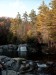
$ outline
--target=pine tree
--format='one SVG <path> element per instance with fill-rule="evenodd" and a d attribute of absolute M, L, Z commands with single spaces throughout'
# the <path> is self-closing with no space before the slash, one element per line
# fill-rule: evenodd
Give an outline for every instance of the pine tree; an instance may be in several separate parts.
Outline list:
<path fill-rule="evenodd" d="M 45 3 L 44 0 L 39 8 L 39 14 L 37 16 L 37 22 L 38 20 L 37 25 L 37 31 L 41 32 L 43 38 L 43 42 L 48 42 L 48 36 L 49 38 L 48 29 L 46 24 L 47 16 L 48 11 L 49 13 L 49 8 L 48 7 Z"/>

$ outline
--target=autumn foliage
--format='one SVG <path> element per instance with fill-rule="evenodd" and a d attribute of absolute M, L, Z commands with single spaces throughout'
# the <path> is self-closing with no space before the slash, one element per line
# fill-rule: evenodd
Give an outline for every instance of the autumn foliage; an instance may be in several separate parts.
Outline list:
<path fill-rule="evenodd" d="M 30 39 L 34 37 L 35 38 L 39 38 L 37 39 L 41 40 L 40 37 L 42 38 L 42 42 L 48 43 L 49 41 L 56 42 L 56 0 L 52 0 L 49 6 L 46 5 L 44 1 L 42 3 L 39 8 L 38 7 L 39 12 L 37 15 L 33 9 L 32 9 L 29 15 L 28 15 L 26 11 L 23 15 L 23 18 L 21 18 L 21 14 L 20 16 L 19 11 L 18 13 L 16 17 L 17 18 L 12 18 L 0 17 L 0 44 L 7 44 L 11 43 L 15 44 L 13 43 L 17 44 L 22 43 L 23 41 L 23 43 L 27 42 L 28 39 L 30 38 Z M 39 33 L 41 33 L 41 36 L 39 36 Z"/>

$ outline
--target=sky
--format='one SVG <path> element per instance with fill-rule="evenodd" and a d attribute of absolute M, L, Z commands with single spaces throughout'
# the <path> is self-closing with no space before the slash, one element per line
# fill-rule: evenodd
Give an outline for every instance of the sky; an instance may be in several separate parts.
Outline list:
<path fill-rule="evenodd" d="M 30 13 L 33 8 L 36 12 L 37 14 L 38 12 L 38 8 L 41 4 L 43 0 L 0 0 L 0 17 L 11 17 L 15 18 L 18 12 L 19 12 L 22 16 L 25 11 L 27 11 L 28 15 Z M 47 5 L 49 4 L 51 0 L 44 0 Z"/>

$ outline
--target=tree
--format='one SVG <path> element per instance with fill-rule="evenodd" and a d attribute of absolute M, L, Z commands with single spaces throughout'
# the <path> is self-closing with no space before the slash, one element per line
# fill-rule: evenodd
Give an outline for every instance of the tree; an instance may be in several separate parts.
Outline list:
<path fill-rule="evenodd" d="M 54 42 L 56 39 L 56 0 L 52 0 L 50 4 L 51 9 L 49 15 L 50 20 L 49 18 L 49 20 L 51 25 L 50 30 L 50 39 L 51 37 Z"/>
<path fill-rule="evenodd" d="M 56 9 L 56 0 L 52 0 L 50 4 L 50 6 L 52 9 Z"/>
<path fill-rule="evenodd" d="M 48 13 L 49 8 L 47 6 L 44 1 L 43 1 L 41 5 L 38 9 L 39 9 L 39 13 L 44 15 L 44 13 L 45 15 L 47 11 Z"/>
<path fill-rule="evenodd" d="M 33 34 L 31 35 L 36 36 L 36 12 L 32 9 L 29 15 L 32 28 L 32 32 Z"/>
<path fill-rule="evenodd" d="M 47 5 L 46 5 L 44 1 L 43 1 L 40 7 L 39 8 L 39 14 L 37 16 L 37 31 L 38 31 L 42 34 L 43 42 L 48 42 L 49 33 L 48 32 L 48 28 L 46 23 L 47 17 L 47 13 L 48 15 L 49 9 Z"/>
<path fill-rule="evenodd" d="M 21 24 L 22 22 L 21 16 L 19 12 L 18 13 L 16 17 L 17 21 L 18 19 L 18 24 Z"/>
<path fill-rule="evenodd" d="M 26 11 L 25 12 L 23 15 L 23 19 L 25 23 L 26 22 L 28 21 L 28 15 Z"/>
<path fill-rule="evenodd" d="M 33 25 L 35 24 L 36 20 L 36 12 L 32 9 L 30 14 L 29 15 L 31 21 Z"/>
<path fill-rule="evenodd" d="M 1 17 L 0 20 L 0 44 L 7 44 L 8 42 L 7 38 L 8 39 L 7 37 L 9 34 L 8 35 L 9 31 L 10 23 L 11 23 L 9 18 Z M 5 36 L 6 36 L 6 37 L 5 38 Z"/>

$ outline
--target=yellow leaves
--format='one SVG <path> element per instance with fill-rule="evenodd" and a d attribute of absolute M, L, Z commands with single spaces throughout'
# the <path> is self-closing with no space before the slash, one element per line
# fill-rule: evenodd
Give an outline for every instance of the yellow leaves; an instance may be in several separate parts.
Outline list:
<path fill-rule="evenodd" d="M 17 34 L 17 30 L 19 29 L 19 24 L 17 19 L 11 19 L 10 31 L 12 32 L 14 36 Z"/>
<path fill-rule="evenodd" d="M 31 37 L 33 33 L 32 30 L 29 30 L 27 33 L 28 36 Z"/>
<path fill-rule="evenodd" d="M 17 35 L 20 35 L 20 37 L 22 37 L 23 38 L 24 37 L 25 38 L 26 36 L 32 37 L 35 36 L 38 31 L 41 32 L 41 34 L 43 35 L 43 39 L 45 39 L 46 42 L 48 40 L 48 38 L 51 38 L 51 36 L 54 36 L 52 38 L 55 37 L 54 32 L 56 32 L 55 28 L 56 29 L 56 8 L 55 9 L 52 8 L 52 9 L 49 9 L 44 2 L 42 4 L 40 7 L 39 11 L 40 11 L 38 15 L 36 15 L 34 10 L 31 11 L 31 13 L 29 14 L 29 17 L 31 21 L 27 21 L 27 15 L 25 15 L 25 18 L 26 19 L 24 23 L 23 20 L 21 20 L 21 18 L 20 18 L 20 21 L 19 18 L 16 18 L 11 20 L 11 30 L 13 32 L 13 34 L 16 34 L 17 33 Z M 30 24 L 28 25 L 28 23 Z M 27 25 L 28 25 L 28 28 Z M 20 17 L 20 15 L 19 16 Z M 29 27 L 29 26 L 31 26 Z M 53 33 L 52 33 L 53 32 Z M 50 35 L 50 36 L 49 36 Z"/>

